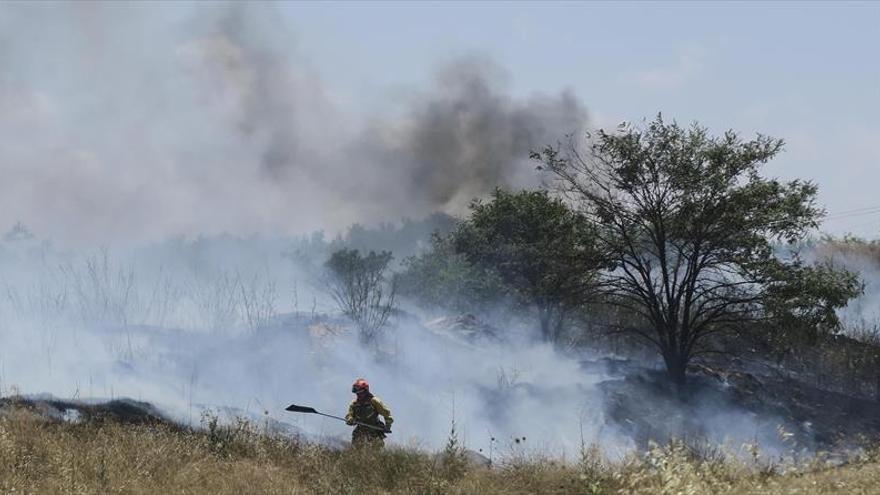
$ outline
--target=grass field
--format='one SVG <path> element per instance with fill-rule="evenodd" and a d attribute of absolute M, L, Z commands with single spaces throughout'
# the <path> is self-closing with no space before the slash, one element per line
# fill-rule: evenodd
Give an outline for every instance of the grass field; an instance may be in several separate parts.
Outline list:
<path fill-rule="evenodd" d="M 546 459 L 511 459 L 490 469 L 468 464 L 459 449 L 453 447 L 437 455 L 392 447 L 378 452 L 370 450 L 335 450 L 265 434 L 246 422 L 230 428 L 208 423 L 206 430 L 194 431 L 166 424 L 140 425 L 101 421 L 74 424 L 49 420 L 27 409 L 7 409 L 0 421 L 0 489 L 4 493 L 172 493 L 203 494 L 226 493 L 359 494 L 409 493 L 416 494 L 584 494 L 609 493 L 680 494 L 724 493 L 860 494 L 880 493 L 880 456 L 875 450 L 836 468 L 815 460 L 782 470 L 741 461 L 699 458 L 681 444 L 659 447 L 645 455 L 611 463 L 604 461 L 596 449 L 586 449 L 581 462 L 564 464 Z"/>

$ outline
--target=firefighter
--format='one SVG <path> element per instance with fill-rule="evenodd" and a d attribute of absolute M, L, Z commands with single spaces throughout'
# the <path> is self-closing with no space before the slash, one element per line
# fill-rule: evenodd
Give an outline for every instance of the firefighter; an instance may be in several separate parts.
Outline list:
<path fill-rule="evenodd" d="M 391 427 L 393 420 L 390 409 L 377 397 L 371 394 L 368 382 L 361 377 L 352 384 L 352 393 L 356 394 L 356 398 L 351 402 L 345 423 L 356 426 L 352 434 L 352 446 L 358 446 L 368 444 L 380 447 L 384 446 L 384 439 L 386 435 L 391 433 Z M 380 420 L 380 415 L 385 421 Z"/>

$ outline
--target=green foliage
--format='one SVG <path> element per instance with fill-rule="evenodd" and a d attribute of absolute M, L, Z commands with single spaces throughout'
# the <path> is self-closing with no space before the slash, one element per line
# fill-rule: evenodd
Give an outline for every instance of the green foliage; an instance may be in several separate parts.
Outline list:
<path fill-rule="evenodd" d="M 602 262 L 594 243 L 594 227 L 586 217 L 571 210 L 561 200 L 551 197 L 547 191 L 531 191 L 509 192 L 497 189 L 489 202 L 476 201 L 472 203 L 470 217 L 451 233 L 452 248 L 473 265 L 495 273 L 521 306 L 537 310 L 542 336 L 549 341 L 556 341 L 561 337 L 565 318 L 574 309 L 591 300 L 594 294 L 596 273 Z"/>
<path fill-rule="evenodd" d="M 550 147 L 532 154 L 556 181 L 558 189 L 597 225 L 596 242 L 614 268 L 603 273 L 602 285 L 608 301 L 638 315 L 642 322 L 619 328 L 636 334 L 655 344 L 664 357 L 671 378 L 683 382 L 688 361 L 702 350 L 700 346 L 711 333 L 738 329 L 745 324 L 780 319 L 810 325 L 835 325 L 834 312 L 862 289 L 854 275 L 826 266 L 807 266 L 796 256 L 778 256 L 773 243 L 780 241 L 792 244 L 804 238 L 809 229 L 817 227 L 823 212 L 815 203 L 817 188 L 813 183 L 800 181 L 782 182 L 759 175 L 760 167 L 781 152 L 783 141 L 760 135 L 747 142 L 730 130 L 720 137 L 710 137 L 706 129 L 696 124 L 685 129 L 658 116 L 643 129 L 623 124 L 615 133 L 598 132 L 585 151 L 572 142 L 566 147 Z"/>
<path fill-rule="evenodd" d="M 345 247 L 366 252 L 373 250 L 377 252 L 386 251 L 391 251 L 403 259 L 416 254 L 420 245 L 426 241 L 435 232 L 445 234 L 454 228 L 456 222 L 454 218 L 441 213 L 435 213 L 421 220 L 414 220 L 404 217 L 398 224 L 385 222 L 371 228 L 358 224 L 351 225 L 344 236 L 333 241 L 331 245 L 337 249 Z"/>
<path fill-rule="evenodd" d="M 282 250 L 282 256 L 290 260 L 301 270 L 316 278 L 320 276 L 323 263 L 332 253 L 341 249 L 356 249 L 363 253 L 374 251 L 378 253 L 386 251 L 394 253 L 396 260 L 404 260 L 425 250 L 433 233 L 447 234 L 454 226 L 456 222 L 454 218 L 442 213 L 434 213 L 422 219 L 414 220 L 405 217 L 397 222 L 383 222 L 376 225 L 368 226 L 357 223 L 348 226 L 345 232 L 331 239 L 326 237 L 324 231 L 318 230 L 308 235 L 282 240 L 286 245 Z M 393 259 L 390 267 L 396 269 L 395 260 Z M 209 244 L 217 241 L 207 238 Z"/>
<path fill-rule="evenodd" d="M 546 191 L 508 192 L 500 189 L 495 191 L 489 202 L 473 201 L 469 218 L 459 223 L 448 235 L 434 235 L 431 249 L 419 256 L 407 259 L 401 281 L 405 293 L 425 306 L 450 309 L 461 312 L 478 313 L 487 306 L 511 303 L 525 314 L 537 314 L 542 337 L 549 341 L 557 341 L 562 337 L 565 319 L 594 296 L 596 272 L 601 265 L 601 258 L 593 243 L 594 228 L 587 218 L 573 211 Z"/>
<path fill-rule="evenodd" d="M 767 264 L 767 271 L 774 270 L 770 278 L 773 282 L 769 283 L 766 291 L 765 308 L 770 316 L 774 316 L 777 321 L 784 324 L 798 324 L 807 328 L 835 330 L 841 326 L 836 310 L 845 306 L 849 300 L 862 293 L 864 285 L 856 274 L 836 267 L 830 262 L 808 266 L 796 259 L 786 264 L 776 262 Z"/>
<path fill-rule="evenodd" d="M 465 450 L 461 443 L 456 427 L 455 421 L 453 420 L 449 436 L 440 457 L 444 478 L 451 481 L 455 481 L 461 478 L 467 472 L 468 462 Z"/>
<path fill-rule="evenodd" d="M 498 305 L 504 300 L 506 289 L 495 272 L 484 267 L 478 267 L 468 261 L 464 255 L 455 252 L 451 237 L 435 234 L 432 238 L 431 248 L 420 255 L 407 258 L 404 262 L 404 270 L 400 276 L 400 288 L 401 292 L 424 308 L 430 310 L 452 311 L 462 313 L 481 314 L 486 308 Z"/>

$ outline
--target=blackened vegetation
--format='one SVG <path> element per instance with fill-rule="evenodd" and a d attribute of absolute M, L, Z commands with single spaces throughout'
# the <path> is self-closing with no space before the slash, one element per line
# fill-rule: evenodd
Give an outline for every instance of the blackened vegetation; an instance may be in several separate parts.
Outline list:
<path fill-rule="evenodd" d="M 712 335 L 707 343 L 717 352 L 702 355 L 688 366 L 689 381 L 682 386 L 670 382 L 666 374 L 650 367 L 650 347 L 623 334 L 593 333 L 588 341 L 592 346 L 624 357 L 584 363 L 586 369 L 604 370 L 613 377 L 600 385 L 605 395 L 604 407 L 608 419 L 633 438 L 641 449 L 651 441 L 662 443 L 672 438 L 684 439 L 698 448 L 706 448 L 727 438 L 730 448 L 740 448 L 737 438 L 760 438 L 781 442 L 775 448 L 789 452 L 825 450 L 839 452 L 880 440 L 880 346 L 844 336 L 810 332 L 805 329 L 771 332 L 759 327 L 742 332 Z M 743 424 L 742 418 L 754 418 L 753 423 Z"/>
<path fill-rule="evenodd" d="M 18 408 L 24 408 L 35 412 L 47 418 L 77 422 L 89 422 L 93 423 L 110 422 L 122 424 L 161 425 L 171 426 L 176 425 L 150 403 L 125 398 L 112 400 L 105 402 L 85 402 L 73 400 L 64 400 L 53 398 L 37 398 L 16 396 L 0 397 L 0 413 Z"/>
<path fill-rule="evenodd" d="M 639 448 L 646 448 L 650 442 L 664 443 L 676 438 L 683 438 L 697 446 L 706 446 L 729 440 L 731 448 L 740 448 L 734 442 L 745 437 L 779 439 L 783 451 L 836 450 L 855 446 L 860 441 L 868 442 L 880 439 L 880 420 L 877 403 L 867 399 L 819 388 L 812 384 L 784 376 L 760 375 L 701 366 L 691 368 L 692 376 L 685 386 L 687 394 L 656 372 L 633 373 L 620 380 L 607 381 L 600 385 L 606 394 L 606 414 L 621 429 L 631 435 Z M 737 423 L 748 412 L 755 422 Z"/>

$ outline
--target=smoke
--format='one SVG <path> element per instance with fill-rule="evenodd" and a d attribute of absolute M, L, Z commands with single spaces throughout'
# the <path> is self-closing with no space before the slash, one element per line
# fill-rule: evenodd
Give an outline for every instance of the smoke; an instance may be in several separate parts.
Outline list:
<path fill-rule="evenodd" d="M 718 391 L 682 404 L 630 378 L 644 372 L 648 363 L 609 366 L 608 357 L 585 351 L 564 352 L 532 340 L 532 324 L 509 318 L 495 331 L 502 340 L 473 338 L 448 326 L 432 324 L 412 308 L 394 318 L 377 352 L 360 345 L 356 334 L 318 284 L 280 255 L 291 241 L 252 238 L 244 240 L 226 236 L 190 242 L 169 241 L 128 251 L 59 252 L 32 238 L 0 242 L 0 393 L 47 393 L 63 398 L 104 399 L 126 397 L 147 401 L 183 424 L 199 425 L 203 411 L 293 425 L 310 438 L 336 444 L 347 439 L 349 428 L 326 418 L 288 414 L 282 409 L 290 403 L 307 404 L 329 414 L 343 414 L 350 398 L 349 386 L 356 377 L 367 377 L 377 394 L 391 406 L 396 418 L 391 443 L 435 450 L 442 448 L 454 423 L 466 447 L 499 456 L 543 455 L 575 461 L 582 445 L 596 444 L 613 457 L 621 456 L 645 442 L 642 425 L 676 436 L 693 435 L 734 448 L 756 439 L 765 451 L 784 452 L 773 427 L 785 421 L 766 413 L 758 416 L 720 397 Z"/>
<path fill-rule="evenodd" d="M 598 384 L 610 376 L 601 364 L 585 371 L 582 362 L 589 355 L 563 356 L 548 345 L 536 345 L 515 328 L 504 328 L 505 342 L 472 340 L 461 334 L 432 327 L 414 315 L 398 317 L 381 345 L 379 355 L 361 345 L 348 322 L 334 315 L 333 306 L 320 288 L 309 285 L 307 276 L 293 269 L 273 241 L 232 241 L 223 238 L 195 243 L 166 243 L 129 252 L 59 253 L 26 240 L 5 243 L 0 270 L 4 297 L 0 298 L 0 333 L 5 344 L 0 352 L 0 393 L 47 393 L 66 398 L 102 398 L 127 397 L 149 401 L 178 421 L 199 426 L 202 411 L 279 421 L 297 426 L 303 434 L 333 443 L 347 439 L 350 430 L 340 422 L 283 412 L 288 403 L 308 404 L 330 414 L 345 414 L 351 381 L 362 375 L 372 382 L 374 392 L 390 404 L 397 419 L 392 442 L 432 449 L 441 448 L 454 422 L 466 445 L 475 450 L 496 448 L 496 455 L 538 451 L 555 455 L 575 456 L 581 440 L 600 443 L 616 453 L 632 448 L 632 441 L 603 417 L 604 398 Z"/>
<path fill-rule="evenodd" d="M 339 98 L 334 81 L 324 80 L 300 49 L 296 34 L 273 4 L 252 4 L 167 6 L 138 4 L 71 3 L 30 5 L 8 4 L 0 12 L 0 131 L 0 167 L 5 178 L 0 193 L 0 223 L 24 222 L 38 232 L 58 240 L 86 243 L 151 240 L 177 235 L 232 233 L 290 234 L 325 228 L 337 230 L 353 222 L 375 222 L 406 215 L 418 217 L 437 211 L 457 214 L 472 200 L 499 186 L 518 187 L 536 184 L 534 168 L 527 160 L 528 150 L 582 129 L 587 119 L 583 106 L 571 92 L 518 99 L 506 91 L 504 71 L 485 57 L 466 56 L 439 66 L 431 85 L 399 92 L 387 100 L 387 110 L 366 114 Z"/>
<path fill-rule="evenodd" d="M 393 441 L 438 448 L 455 420 L 469 447 L 488 449 L 487 439 L 497 437 L 501 450 L 524 448 L 511 439 L 526 437 L 529 449 L 575 454 L 583 439 L 620 452 L 634 443 L 605 417 L 605 396 L 598 384 L 621 378 L 598 365 L 585 370 L 583 360 L 597 357 L 565 355 L 527 340 L 487 346 L 436 335 L 417 318 L 400 322 L 388 343 L 390 359 L 381 360 L 358 346 L 352 335 L 332 333 L 336 320 L 313 317 L 333 310 L 281 254 L 289 245 L 283 240 L 170 241 L 145 247 L 143 241 L 226 232 L 278 236 L 435 212 L 460 213 L 470 200 L 499 187 L 526 187 L 537 182 L 527 151 L 584 129 L 587 111 L 572 92 L 517 98 L 506 89 L 504 71 L 485 57 L 467 56 L 439 66 L 430 85 L 395 94 L 383 112 L 366 114 L 349 107 L 302 53 L 295 34 L 272 4 L 164 5 L 77 2 L 60 4 L 3 4 L 0 13 L 0 225 L 22 221 L 41 237 L 85 244 L 110 243 L 113 255 L 53 250 L 42 244 L 0 249 L 0 337 L 0 391 L 48 392 L 64 397 L 130 397 L 156 402 L 179 419 L 196 423 L 203 407 L 268 412 L 273 418 L 293 422 L 311 435 L 345 435 L 345 427 L 320 418 L 283 416 L 288 402 L 305 402 L 332 413 L 344 408 L 352 378 L 366 375 L 399 416 Z M 723 417 L 737 426 L 734 438 L 752 438 L 754 419 L 734 410 Z"/>
<path fill-rule="evenodd" d="M 499 89 L 501 76 L 484 69 L 492 63 L 477 56 L 458 60 L 442 68 L 436 76 L 435 85 L 430 92 L 417 98 L 403 124 L 397 129 L 386 123 L 370 128 L 364 142 L 375 162 L 387 164 L 394 176 L 402 178 L 399 187 L 415 192 L 407 201 L 426 209 L 439 209 L 454 213 L 471 200 L 497 187 L 517 188 L 537 185 L 536 176 L 527 160 L 530 149 L 562 138 L 565 134 L 580 131 L 585 123 L 585 110 L 572 93 L 564 92 L 557 97 L 535 97 L 525 101 L 518 101 L 504 95 Z"/>
<path fill-rule="evenodd" d="M 854 330 L 865 332 L 860 338 L 880 339 L 880 295 L 880 264 L 877 257 L 880 252 L 876 243 L 848 241 L 844 240 L 838 241 L 831 240 L 819 242 L 806 248 L 802 254 L 805 260 L 814 263 L 829 263 L 836 268 L 848 270 L 857 273 L 864 286 L 864 292 L 858 297 L 850 301 L 847 306 L 839 310 L 838 314 L 843 324 L 845 333 Z"/>

